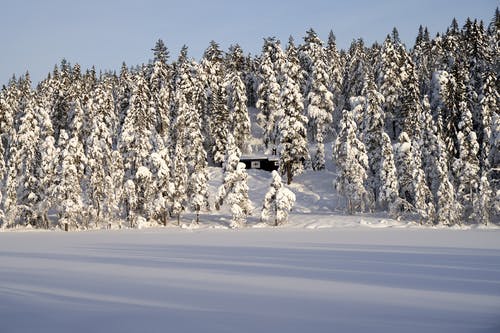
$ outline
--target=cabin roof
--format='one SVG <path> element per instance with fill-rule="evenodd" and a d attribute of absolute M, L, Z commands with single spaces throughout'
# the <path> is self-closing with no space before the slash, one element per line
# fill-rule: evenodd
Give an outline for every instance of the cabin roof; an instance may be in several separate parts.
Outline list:
<path fill-rule="evenodd" d="M 243 155 L 240 157 L 240 161 L 247 160 L 261 160 L 278 161 L 279 159 L 280 158 L 276 155 L 271 155 L 257 154 L 253 155 L 253 154 L 251 155 Z"/>

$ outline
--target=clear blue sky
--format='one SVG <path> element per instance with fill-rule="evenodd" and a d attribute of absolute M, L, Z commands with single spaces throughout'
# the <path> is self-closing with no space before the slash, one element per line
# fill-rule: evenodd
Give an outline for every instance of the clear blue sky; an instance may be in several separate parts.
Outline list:
<path fill-rule="evenodd" d="M 332 28 L 336 35 L 339 47 L 346 49 L 354 38 L 362 37 L 370 44 L 376 40 L 382 41 L 395 25 L 403 41 L 412 46 L 419 24 L 427 25 L 432 35 L 445 30 L 454 16 L 462 26 L 467 17 L 490 21 L 500 0 L 347 0 L 343 1 L 327 0 L 193 0 L 82 0 L 78 1 L 58 0 L 0 0 L 0 84 L 6 83 L 13 73 L 17 75 L 29 70 L 35 82 L 43 78 L 63 57 L 86 68 L 95 65 L 97 69 L 118 69 L 124 60 L 129 66 L 147 62 L 151 55 L 150 50 L 158 38 L 163 39 L 175 59 L 183 43 L 189 45 L 189 54 L 198 59 L 212 39 L 218 42 L 225 51 L 230 44 L 238 42 L 246 52 L 259 53 L 263 37 L 275 36 L 285 42 L 291 34 L 298 41 L 302 39 L 306 30 L 312 26 L 324 41 Z"/>

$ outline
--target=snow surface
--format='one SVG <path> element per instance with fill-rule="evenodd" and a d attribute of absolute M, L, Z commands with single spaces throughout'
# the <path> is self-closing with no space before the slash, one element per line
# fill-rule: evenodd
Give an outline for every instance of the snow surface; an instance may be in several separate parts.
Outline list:
<path fill-rule="evenodd" d="M 0 232 L 0 332 L 383 332 L 500 332 L 500 232 L 496 230 L 442 230 L 399 228 L 374 229 L 361 226 L 357 228 L 304 229 L 300 228 L 247 228 L 237 231 L 229 229 L 182 229 L 171 227 L 156 229 L 75 232 Z"/>

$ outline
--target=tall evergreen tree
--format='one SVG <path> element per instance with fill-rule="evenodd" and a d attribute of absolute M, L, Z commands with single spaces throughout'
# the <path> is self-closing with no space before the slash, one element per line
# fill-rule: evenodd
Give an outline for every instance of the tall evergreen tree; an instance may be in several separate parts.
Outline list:
<path fill-rule="evenodd" d="M 228 146 L 227 148 L 223 171 L 224 175 L 223 183 L 218 189 L 216 201 L 216 208 L 219 209 L 225 201 L 230 206 L 232 217 L 231 227 L 242 227 L 246 221 L 246 217 L 251 214 L 253 208 L 248 195 L 248 176 L 245 170 L 245 165 L 239 162 L 241 154 L 240 150 L 236 145 L 234 139 L 230 133 L 228 140 Z"/>
<path fill-rule="evenodd" d="M 303 100 L 297 79 L 300 75 L 300 69 L 295 49 L 292 44 L 288 46 L 287 53 L 287 60 L 281 70 L 281 75 L 280 79 L 282 88 L 280 99 L 281 108 L 283 109 L 283 115 L 278 125 L 279 133 L 280 150 L 279 154 L 280 158 L 280 170 L 282 174 L 286 174 L 288 185 L 292 182 L 294 176 L 299 175 L 303 170 L 305 162 L 309 159 L 309 155 L 307 141 L 307 130 L 305 126 L 307 122 L 307 118 L 303 113 Z"/>
<path fill-rule="evenodd" d="M 356 135 L 356 125 L 350 112 L 345 110 L 343 113 L 340 132 L 334 144 L 334 160 L 337 166 L 337 177 L 335 181 L 335 188 L 347 201 L 347 211 L 351 213 L 364 211 L 366 207 L 370 205 L 367 199 L 367 192 L 365 186 L 365 182 L 367 177 L 368 163 L 368 158 L 364 144 L 360 141 Z"/>
<path fill-rule="evenodd" d="M 258 99 L 256 105 L 259 111 L 257 118 L 257 122 L 263 129 L 263 139 L 267 149 L 270 144 L 275 145 L 277 137 L 277 122 L 281 116 L 280 99 L 280 94 L 281 88 L 278 79 L 278 69 L 282 61 L 280 45 L 278 41 L 274 38 L 267 38 L 264 42 L 259 69 L 259 77 L 260 81 L 257 93 Z"/>

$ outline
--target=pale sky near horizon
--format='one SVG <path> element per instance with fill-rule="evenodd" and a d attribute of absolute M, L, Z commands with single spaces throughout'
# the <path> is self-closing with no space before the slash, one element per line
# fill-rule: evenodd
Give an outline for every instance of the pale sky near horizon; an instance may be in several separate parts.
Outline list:
<path fill-rule="evenodd" d="M 87 0 L 83 1 L 53 0 L 0 0 L 0 85 L 7 83 L 12 74 L 20 75 L 29 70 L 33 81 L 37 82 L 45 77 L 61 59 L 65 58 L 73 64 L 78 62 L 84 70 L 95 64 L 97 70 L 118 70 L 124 60 L 129 66 L 148 62 L 152 55 L 151 49 L 159 38 L 163 39 L 170 51 L 171 59 L 175 59 L 183 44 L 189 45 L 189 56 L 199 59 L 211 40 L 216 40 L 224 51 L 234 42 L 241 45 L 245 53 L 259 54 L 263 37 L 274 36 L 286 43 L 291 34 L 298 44 L 311 26 L 326 41 L 330 29 L 335 33 L 339 48 L 347 48 L 352 40 L 362 37 L 368 45 L 376 41 L 382 42 L 393 27 L 397 27 L 401 38 L 408 46 L 412 46 L 420 24 L 428 27 L 431 35 L 445 31 L 454 16 L 463 25 L 467 16 L 490 23 L 496 7 L 500 5 L 500 0 L 421 0 L 417 1 L 389 0 L 353 0 L 345 1 L 311 0 L 250 0 L 244 1 L 232 0 Z"/>

